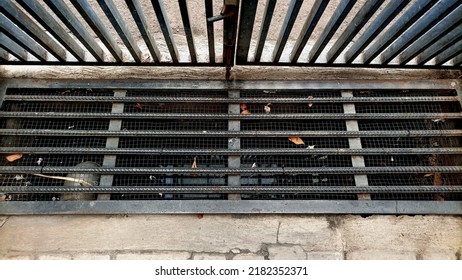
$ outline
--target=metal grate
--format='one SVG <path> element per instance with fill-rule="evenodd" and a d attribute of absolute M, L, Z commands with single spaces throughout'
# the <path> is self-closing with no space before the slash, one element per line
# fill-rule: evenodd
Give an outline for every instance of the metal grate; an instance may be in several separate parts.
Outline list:
<path fill-rule="evenodd" d="M 341 88 L 341 84 L 325 82 L 322 86 L 333 90 L 314 89 L 304 90 L 305 86 L 287 84 L 287 89 L 275 89 L 266 83 L 267 89 L 228 89 L 203 91 L 199 89 L 163 90 L 153 87 L 125 90 L 119 86 L 110 94 L 95 82 L 94 88 L 53 89 L 39 88 L 34 83 L 28 84 L 31 89 L 7 86 L 0 110 L 0 139 L 2 147 L 0 165 L 0 191 L 7 201 L 64 202 L 71 200 L 156 201 L 221 201 L 238 198 L 243 201 L 361 201 L 365 197 L 372 201 L 459 201 L 462 190 L 461 106 L 450 82 L 422 81 L 418 87 L 438 88 L 420 91 L 406 85 L 407 90 L 396 88 L 357 91 L 354 87 L 367 88 L 364 84 Z M 375 88 L 391 86 L 371 81 L 368 85 Z"/>
<path fill-rule="evenodd" d="M 460 29 L 462 6 L 459 0 L 379 1 L 359 1 L 353 0 L 327 1 L 319 0 L 313 1 L 293 0 L 289 1 L 263 0 L 239 1 L 168 1 L 128 0 L 124 1 L 102 0 L 39 1 L 3 0 L 0 6 L 0 64 L 100 65 L 226 66 L 228 79 L 230 68 L 235 65 L 273 65 L 345 67 L 452 68 L 460 68 L 462 64 L 462 33 Z M 223 15 L 213 14 L 224 7 Z"/>

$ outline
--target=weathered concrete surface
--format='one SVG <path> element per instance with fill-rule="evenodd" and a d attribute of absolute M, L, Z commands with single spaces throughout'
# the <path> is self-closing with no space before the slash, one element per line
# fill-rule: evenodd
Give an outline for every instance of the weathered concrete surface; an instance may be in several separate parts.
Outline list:
<path fill-rule="evenodd" d="M 460 259 L 462 250 L 462 217 L 442 216 L 373 216 L 365 218 L 351 215 L 341 216 L 281 215 L 206 215 L 200 220 L 194 215 L 139 215 L 126 217 L 122 216 L 22 216 L 0 217 L 0 221 L 6 221 L 0 229 L 0 259 L 199 259 L 374 259 Z"/>

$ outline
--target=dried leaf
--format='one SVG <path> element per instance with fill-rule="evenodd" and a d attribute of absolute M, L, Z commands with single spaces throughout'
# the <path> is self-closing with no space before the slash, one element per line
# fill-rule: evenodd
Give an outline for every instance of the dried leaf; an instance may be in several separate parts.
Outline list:
<path fill-rule="evenodd" d="M 429 174 L 425 174 L 424 177 L 430 177 L 434 175 L 433 173 L 427 173 Z"/>
<path fill-rule="evenodd" d="M 135 108 L 138 109 L 142 109 L 143 105 L 142 107 L 141 103 L 136 103 Z"/>
<path fill-rule="evenodd" d="M 313 105 L 313 103 L 308 103 L 308 107 L 310 107 L 310 109 Z M 308 99 L 312 99 L 315 97 L 311 96 L 308 96 Z"/>
<path fill-rule="evenodd" d="M 248 110 L 245 110 L 240 113 L 246 115 L 248 115 L 252 113 Z"/>
<path fill-rule="evenodd" d="M 196 169 L 197 169 L 196 158 L 195 156 L 194 159 L 194 160 L 192 164 L 191 168 Z"/>
<path fill-rule="evenodd" d="M 6 160 L 9 162 L 13 162 L 22 158 L 23 156 L 24 155 L 19 153 L 17 154 L 13 154 L 6 157 Z"/>
<path fill-rule="evenodd" d="M 442 177 L 441 172 L 437 172 L 435 173 L 434 174 L 433 181 L 433 185 L 435 186 L 439 186 L 443 185 Z"/>
<path fill-rule="evenodd" d="M 290 141 L 297 145 L 303 145 L 305 144 L 303 140 L 299 137 L 293 136 L 288 138 L 289 140 Z"/>
<path fill-rule="evenodd" d="M 198 214 L 196 215 L 198 219 L 202 219 L 204 216 L 204 214 Z"/>
<path fill-rule="evenodd" d="M 247 110 L 247 104 L 246 103 L 242 103 L 241 105 L 240 103 L 240 109 L 243 110 Z"/>
<path fill-rule="evenodd" d="M 271 111 L 271 106 L 270 108 L 271 104 L 272 103 L 268 103 L 268 104 L 264 106 L 264 109 L 265 113 L 269 114 Z"/>

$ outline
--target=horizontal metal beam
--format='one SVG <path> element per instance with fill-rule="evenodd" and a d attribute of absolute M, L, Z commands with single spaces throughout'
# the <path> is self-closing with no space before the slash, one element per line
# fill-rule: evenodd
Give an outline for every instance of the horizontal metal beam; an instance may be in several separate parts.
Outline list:
<path fill-rule="evenodd" d="M 364 120 L 403 119 L 420 119 L 440 121 L 446 119 L 458 119 L 462 118 L 462 113 L 371 113 L 357 113 L 353 114 L 345 113 L 296 113 L 254 114 L 242 115 L 203 113 L 111 113 L 94 113 L 72 112 L 8 112 L 0 111 L 0 117 L 9 118 L 48 118 L 73 119 L 77 118 L 86 119 L 160 119 L 168 120 L 175 119 L 205 119 L 228 120 L 232 119 L 241 120 L 286 120 L 290 119 L 319 120 L 349 120 L 353 119 Z"/>
<path fill-rule="evenodd" d="M 301 168 L 295 167 L 250 168 L 182 168 L 178 167 L 172 168 L 117 167 L 80 168 L 76 167 L 34 166 L 0 166 L 0 172 L 6 174 L 29 173 L 33 174 L 38 173 L 46 174 L 53 173 L 73 173 L 118 174 L 189 174 L 239 174 L 243 175 L 262 174 L 276 175 L 281 174 L 352 174 L 389 174 L 412 173 L 433 173 L 437 172 L 446 173 L 462 173 L 462 166 L 405 166 L 351 167 L 305 167 Z"/>
<path fill-rule="evenodd" d="M 87 80 L 65 79 L 56 80 L 48 79 L 10 79 L 6 81 L 6 85 L 11 88 L 66 88 L 85 89 L 89 88 L 122 89 L 126 90 L 135 89 L 158 89 L 165 90 L 169 89 L 180 90 L 273 90 L 280 90 L 284 92 L 292 90 L 375 90 L 438 90 L 454 90 L 459 81 L 457 79 L 421 80 L 354 80 L 350 79 L 346 80 L 315 80 L 293 81 L 267 81 L 261 80 L 255 81 L 251 80 L 243 81 L 205 81 L 183 80 L 179 81 L 171 80 L 158 80 L 154 81 L 150 80 Z"/>
<path fill-rule="evenodd" d="M 307 92 L 305 97 L 292 98 L 294 97 L 284 98 L 284 92 L 278 95 L 282 97 L 270 97 L 240 98 L 204 97 L 156 97 L 155 93 L 151 96 L 127 96 L 123 97 L 103 96 L 83 96 L 39 95 L 6 95 L 4 100 L 11 101 L 46 102 L 127 102 L 146 103 L 150 102 L 171 103 L 179 102 L 206 103 L 250 103 L 254 104 L 259 103 L 314 103 L 381 103 L 438 102 L 459 102 L 458 96 L 407 96 L 404 92 L 402 96 L 390 97 L 318 97 L 309 98 L 310 92 Z M 316 92 L 311 93 L 316 95 Z"/>
<path fill-rule="evenodd" d="M 55 186 L 29 186 L 25 187 L 15 186 L 0 186 L 0 192 L 9 194 L 18 193 L 26 194 L 29 193 L 116 193 L 143 194 L 152 193 L 156 194 L 161 193 L 181 193 L 202 194 L 206 193 L 210 194 L 221 193 L 269 193 L 290 194 L 294 193 L 301 194 L 305 193 L 324 194 L 345 194 L 368 193 L 458 193 L 462 192 L 462 186 L 458 185 L 444 186 L 272 186 L 268 185 L 246 186 L 231 187 L 227 186 L 211 186 L 113 186 L 77 187 Z"/>
<path fill-rule="evenodd" d="M 46 136 L 52 136 L 75 137 L 79 136 L 108 137 L 156 137 L 160 136 L 165 137 L 227 137 L 288 137 L 292 136 L 305 137 L 394 137 L 431 137 L 454 136 L 462 136 L 462 130 L 389 130 L 359 131 L 267 131 L 211 131 L 159 130 L 132 130 L 114 131 L 92 130 L 63 130 L 41 129 L 0 129 L 0 135 Z"/>
<path fill-rule="evenodd" d="M 14 201 L 0 202 L 0 213 L 6 215 L 77 214 L 192 214 L 200 213 L 213 214 L 273 214 L 277 213 L 292 214 L 390 214 L 394 215 L 405 214 L 429 214 L 462 215 L 462 202 L 456 201 L 394 201 L 364 200 L 360 201 L 342 200 L 295 200 L 289 201 L 285 200 L 279 201 L 255 200 L 196 200 L 142 201 L 109 201 L 99 200 L 97 201 Z"/>

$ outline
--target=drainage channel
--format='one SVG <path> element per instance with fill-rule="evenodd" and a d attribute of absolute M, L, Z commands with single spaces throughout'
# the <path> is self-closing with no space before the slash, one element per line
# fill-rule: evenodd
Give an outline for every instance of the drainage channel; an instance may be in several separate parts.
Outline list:
<path fill-rule="evenodd" d="M 1 156 L 0 161 L 0 211 L 9 214 L 97 213 L 380 213 L 384 214 L 413 213 L 462 214 L 462 185 L 461 108 L 457 91 L 449 86 L 418 88 L 386 85 L 382 88 L 378 85 L 352 87 L 332 86 L 310 87 L 294 86 L 288 81 L 285 88 L 251 88 L 251 83 L 230 87 L 202 89 L 192 86 L 161 88 L 146 85 L 112 89 L 97 83 L 74 87 L 66 83 L 37 86 L 33 84 L 4 86 L 0 115 Z"/>

